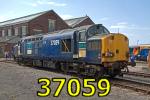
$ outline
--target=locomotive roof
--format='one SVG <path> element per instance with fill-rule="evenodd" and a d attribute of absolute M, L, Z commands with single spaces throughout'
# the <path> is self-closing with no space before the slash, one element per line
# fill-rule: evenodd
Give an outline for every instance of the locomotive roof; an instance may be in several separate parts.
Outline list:
<path fill-rule="evenodd" d="M 88 40 L 98 40 L 104 38 L 102 37 L 109 35 L 107 34 L 98 34 L 98 35 L 90 37 Z"/>
<path fill-rule="evenodd" d="M 29 36 L 23 38 L 23 40 L 33 38 L 44 37 L 44 38 L 56 36 L 54 37 L 58 36 L 57 37 L 69 36 L 72 36 L 73 35 L 75 31 L 86 30 L 90 27 L 94 25 L 85 25 L 87 26 L 83 26 L 70 29 L 66 29 L 53 32 L 50 32 L 46 34 L 41 34 Z"/>
<path fill-rule="evenodd" d="M 66 30 L 62 30 L 54 34 L 49 34 L 43 35 L 44 38 L 56 36 L 54 37 L 61 37 L 66 36 L 64 37 L 68 36 L 72 36 L 73 34 L 76 30 L 74 29 L 64 29 Z"/>
<path fill-rule="evenodd" d="M 87 26 L 83 26 L 74 28 L 74 29 L 79 30 L 86 30 L 90 27 L 94 25 L 85 25 Z"/>
<path fill-rule="evenodd" d="M 44 35 L 44 37 L 55 36 L 59 36 L 57 37 L 61 36 L 59 37 L 66 36 L 72 36 L 73 35 L 75 31 L 86 30 L 93 25 L 85 25 L 87 26 L 83 26 L 71 29 L 66 29 L 54 32 L 53 32 L 49 34 Z"/>
<path fill-rule="evenodd" d="M 58 36 L 65 36 L 63 35 L 67 36 L 73 35 L 73 34 L 75 31 L 75 29 L 64 29 L 66 30 L 55 31 L 57 32 L 48 33 L 44 35 L 45 34 L 41 34 L 29 36 L 22 38 L 22 40 L 34 38 L 43 37 L 44 38 L 51 37 L 56 36 L 54 37 Z M 61 35 L 61 34 L 62 34 L 62 35 Z"/>
<path fill-rule="evenodd" d="M 20 40 L 22 40 L 25 41 L 23 40 L 35 38 L 43 37 L 43 34 L 37 34 L 39 35 L 35 35 L 24 37 Z"/>

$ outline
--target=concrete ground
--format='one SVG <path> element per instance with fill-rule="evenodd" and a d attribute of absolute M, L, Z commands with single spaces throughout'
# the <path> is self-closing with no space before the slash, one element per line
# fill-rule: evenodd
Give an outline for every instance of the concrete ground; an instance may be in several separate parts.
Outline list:
<path fill-rule="evenodd" d="M 45 77 L 49 78 L 60 77 L 66 78 L 68 80 L 74 76 L 66 75 L 46 70 L 28 67 L 22 66 L 15 64 L 0 62 L 0 100 L 43 100 L 56 100 L 54 99 L 61 100 L 71 100 L 69 99 L 75 100 L 75 99 L 79 100 L 83 99 L 84 100 L 93 100 L 97 99 L 104 100 L 150 100 L 150 96 L 130 90 L 117 87 L 113 86 L 111 88 L 111 92 L 105 97 L 98 97 L 97 95 L 97 91 L 96 94 L 92 97 L 83 97 L 81 94 L 77 97 L 72 97 L 68 95 L 66 89 L 66 84 L 61 93 L 59 97 L 54 97 L 52 96 L 58 85 L 57 83 L 51 83 L 51 94 L 47 97 L 38 97 L 36 94 L 37 91 L 40 90 L 40 84 L 37 83 L 37 79 L 40 78 Z M 81 83 L 82 85 L 82 81 L 80 78 Z M 95 83 L 94 84 L 96 87 Z M 83 88 L 82 89 L 83 91 Z"/>
<path fill-rule="evenodd" d="M 128 66 L 129 70 L 129 71 L 136 72 L 149 73 L 150 73 L 150 68 L 148 66 L 147 62 L 136 62 L 136 66 L 134 67 Z"/>

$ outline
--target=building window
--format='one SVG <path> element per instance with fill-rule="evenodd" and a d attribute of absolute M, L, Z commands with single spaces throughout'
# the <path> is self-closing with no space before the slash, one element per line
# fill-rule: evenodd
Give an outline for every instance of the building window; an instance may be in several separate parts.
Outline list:
<path fill-rule="evenodd" d="M 13 35 L 11 33 L 11 29 L 8 29 L 8 36 L 9 36 Z"/>
<path fill-rule="evenodd" d="M 8 30 L 5 30 L 5 36 L 8 36 Z"/>
<path fill-rule="evenodd" d="M 55 30 L 55 20 L 49 19 L 48 20 L 48 32 L 51 32 Z"/>
<path fill-rule="evenodd" d="M 15 36 L 18 36 L 18 31 L 19 31 L 17 26 L 15 29 Z"/>
<path fill-rule="evenodd" d="M 23 26 L 21 27 L 22 33 L 22 34 L 24 37 L 27 33 L 27 26 Z"/>
<path fill-rule="evenodd" d="M 5 30 L 2 30 L 2 37 L 6 36 L 5 35 Z"/>

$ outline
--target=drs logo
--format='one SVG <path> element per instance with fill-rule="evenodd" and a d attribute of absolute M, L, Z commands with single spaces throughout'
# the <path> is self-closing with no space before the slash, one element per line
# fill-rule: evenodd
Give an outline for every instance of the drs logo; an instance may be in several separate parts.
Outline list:
<path fill-rule="evenodd" d="M 51 40 L 50 43 L 50 45 L 59 45 L 59 40 Z"/>

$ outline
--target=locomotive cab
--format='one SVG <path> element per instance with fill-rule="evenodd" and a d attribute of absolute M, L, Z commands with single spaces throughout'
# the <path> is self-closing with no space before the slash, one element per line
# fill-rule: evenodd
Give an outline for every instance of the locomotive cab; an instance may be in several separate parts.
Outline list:
<path fill-rule="evenodd" d="M 127 37 L 122 34 L 111 34 L 107 35 L 103 34 L 95 36 L 94 36 L 88 39 L 87 44 L 87 63 L 89 63 L 99 65 L 102 67 L 100 68 L 104 68 L 106 72 L 104 72 L 112 76 L 113 76 L 121 74 L 121 69 L 123 69 L 127 68 L 128 56 L 129 58 L 128 53 L 129 55 L 128 41 Z"/>
<path fill-rule="evenodd" d="M 127 37 L 122 34 L 117 33 L 110 33 L 104 26 L 100 25 L 96 25 L 92 27 L 90 27 L 87 31 L 87 41 L 86 59 L 86 63 L 89 64 L 95 64 L 97 66 L 101 66 L 99 68 L 99 70 L 104 69 L 103 72 L 105 71 L 106 74 L 115 77 L 113 76 L 121 74 L 121 70 L 128 71 L 127 64 L 129 56 L 128 39 Z M 99 67 L 95 68 L 97 69 Z"/>
<path fill-rule="evenodd" d="M 98 38 L 94 37 L 92 38 L 90 38 L 87 42 L 87 58 L 89 62 L 87 63 L 97 64 L 101 64 L 101 51 L 102 45 L 101 47 L 101 42 L 100 38 L 96 37 Z"/>
<path fill-rule="evenodd" d="M 101 24 L 95 24 L 97 25 L 92 25 L 91 27 L 91 25 L 86 29 L 80 29 L 76 34 L 77 43 L 78 47 L 77 45 L 78 49 L 78 57 L 81 58 L 85 58 L 86 57 L 88 53 L 87 52 L 87 44 L 88 40 L 94 36 L 94 37 L 97 36 L 102 35 L 100 36 L 110 34 L 110 32 L 106 29 L 108 28 L 106 28 Z"/>

